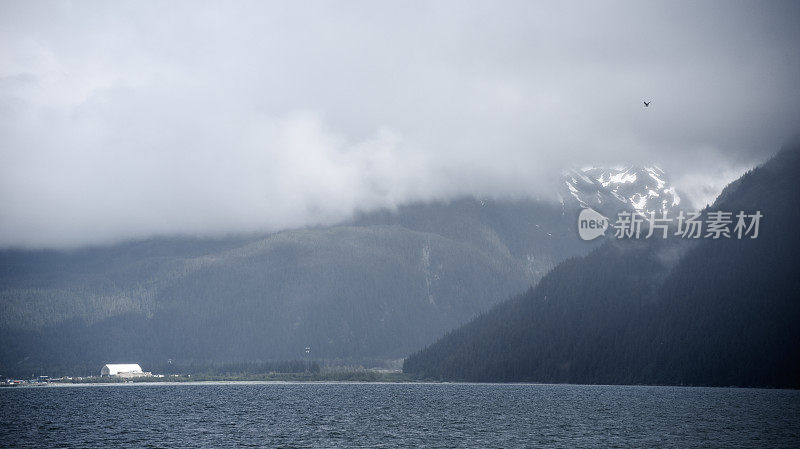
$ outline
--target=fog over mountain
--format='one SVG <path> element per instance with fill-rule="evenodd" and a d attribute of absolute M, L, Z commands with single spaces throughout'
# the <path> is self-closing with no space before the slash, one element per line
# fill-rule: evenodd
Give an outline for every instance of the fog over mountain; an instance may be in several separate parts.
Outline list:
<path fill-rule="evenodd" d="M 64 247 L 173 234 L 207 235 L 274 230 L 343 221 L 359 211 L 466 195 L 557 198 L 558 177 L 565 167 L 616 164 L 659 165 L 693 204 L 704 205 L 724 185 L 780 146 L 800 120 L 799 5 L 795 2 L 648 2 L 541 4 L 519 1 L 499 4 L 448 2 L 314 2 L 301 5 L 258 2 L 97 2 L 0 3 L 0 247 Z"/>
<path fill-rule="evenodd" d="M 673 239 L 621 239 L 609 236 L 601 246 L 584 257 L 568 259 L 550 271 L 534 288 L 487 311 L 406 360 L 404 370 L 419 377 L 449 380 L 558 383 L 754 386 L 799 388 L 800 384 L 800 333 L 796 324 L 800 316 L 799 289 L 800 239 L 791 229 L 800 217 L 800 186 L 796 174 L 800 167 L 800 145 L 783 148 L 775 157 L 728 185 L 707 212 L 748 211 L 764 215 L 757 234 L 742 237 L 731 231 L 731 238 Z"/>

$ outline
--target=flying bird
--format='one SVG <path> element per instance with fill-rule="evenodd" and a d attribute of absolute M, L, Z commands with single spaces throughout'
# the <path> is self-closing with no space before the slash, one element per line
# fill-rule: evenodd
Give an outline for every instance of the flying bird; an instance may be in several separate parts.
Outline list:
<path fill-rule="evenodd" d="M 649 107 L 650 104 L 652 100 L 650 101 L 643 101 L 645 107 Z"/>

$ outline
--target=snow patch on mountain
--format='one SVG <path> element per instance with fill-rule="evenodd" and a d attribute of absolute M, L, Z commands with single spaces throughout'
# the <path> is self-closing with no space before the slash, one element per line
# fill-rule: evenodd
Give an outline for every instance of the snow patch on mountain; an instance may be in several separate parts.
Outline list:
<path fill-rule="evenodd" d="M 623 210 L 632 210 L 645 217 L 654 212 L 659 216 L 663 214 L 671 214 L 681 202 L 681 197 L 670 183 L 667 175 L 660 167 L 654 166 L 624 166 L 602 167 L 593 166 L 567 170 L 562 174 L 567 194 L 566 196 L 582 207 L 590 207 L 603 213 L 613 214 Z"/>

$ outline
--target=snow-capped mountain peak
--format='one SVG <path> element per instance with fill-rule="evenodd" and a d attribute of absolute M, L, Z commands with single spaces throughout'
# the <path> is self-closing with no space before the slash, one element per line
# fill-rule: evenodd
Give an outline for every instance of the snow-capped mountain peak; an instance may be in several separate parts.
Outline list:
<path fill-rule="evenodd" d="M 623 210 L 632 210 L 646 217 L 653 211 L 659 216 L 664 213 L 670 214 L 681 202 L 681 198 L 663 170 L 654 166 L 645 166 L 585 167 L 581 169 L 568 169 L 563 174 L 563 180 L 566 192 L 564 196 L 572 200 L 582 207 L 590 207 L 603 213 L 613 214 Z"/>

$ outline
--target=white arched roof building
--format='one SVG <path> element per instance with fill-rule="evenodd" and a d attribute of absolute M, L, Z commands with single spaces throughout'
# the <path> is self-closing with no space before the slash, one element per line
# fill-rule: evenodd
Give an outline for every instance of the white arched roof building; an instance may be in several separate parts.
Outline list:
<path fill-rule="evenodd" d="M 101 376 L 131 375 L 142 375 L 144 374 L 139 364 L 107 364 L 102 367 L 101 372 Z"/>

